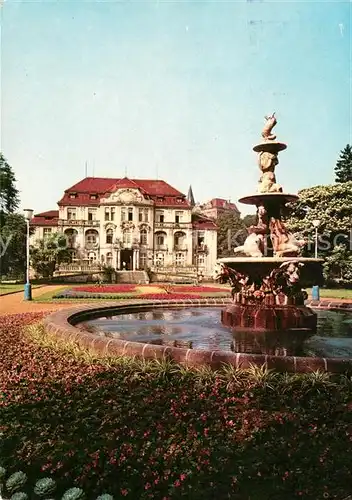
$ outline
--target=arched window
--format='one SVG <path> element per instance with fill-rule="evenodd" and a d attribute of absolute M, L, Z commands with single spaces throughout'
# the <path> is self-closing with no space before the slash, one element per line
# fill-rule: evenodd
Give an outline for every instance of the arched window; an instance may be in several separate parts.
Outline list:
<path fill-rule="evenodd" d="M 106 243 L 108 244 L 112 244 L 113 242 L 113 229 L 108 229 L 106 232 Z"/>
<path fill-rule="evenodd" d="M 146 229 L 142 229 L 140 232 L 140 244 L 143 245 L 147 245 L 147 239 L 148 241 L 147 235 L 147 231 Z"/>
<path fill-rule="evenodd" d="M 85 236 L 85 241 L 87 245 L 95 245 L 98 241 L 98 232 L 95 230 L 87 230 Z"/>
<path fill-rule="evenodd" d="M 184 249 L 186 238 L 186 234 L 183 232 L 179 231 L 174 234 L 174 244 L 175 250 L 180 250 Z"/>

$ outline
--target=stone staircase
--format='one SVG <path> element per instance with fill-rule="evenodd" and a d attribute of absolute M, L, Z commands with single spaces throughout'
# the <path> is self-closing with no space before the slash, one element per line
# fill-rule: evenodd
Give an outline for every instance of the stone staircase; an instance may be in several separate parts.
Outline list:
<path fill-rule="evenodd" d="M 148 274 L 144 271 L 116 271 L 116 282 L 119 283 L 140 284 L 149 284 L 149 279 Z"/>

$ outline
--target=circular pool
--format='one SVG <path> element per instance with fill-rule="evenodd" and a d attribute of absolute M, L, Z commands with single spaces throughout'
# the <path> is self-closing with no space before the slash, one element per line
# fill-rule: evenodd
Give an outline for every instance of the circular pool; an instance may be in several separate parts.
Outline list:
<path fill-rule="evenodd" d="M 252 332 L 234 331 L 222 325 L 220 318 L 220 312 L 218 307 L 188 308 L 179 309 L 153 309 L 129 313 L 105 315 L 84 323 L 84 327 L 89 331 L 111 338 L 141 343 L 206 350 L 221 350 L 254 354 L 326 357 L 352 357 L 352 315 L 346 312 L 323 310 L 317 311 L 318 321 L 318 329 L 316 334 L 312 334 L 303 330 L 295 332 Z"/>
<path fill-rule="evenodd" d="M 316 302 L 310 301 L 307 305 L 314 308 L 318 315 L 318 330 L 316 334 L 304 329 L 287 332 L 252 332 L 234 331 L 221 324 L 221 309 L 231 302 L 227 299 L 199 299 L 179 301 L 169 300 L 112 302 L 84 305 L 55 312 L 44 320 L 45 330 L 69 341 L 73 341 L 85 347 L 110 356 L 134 356 L 144 359 L 170 359 L 188 366 L 209 365 L 219 369 L 224 363 L 247 369 L 251 365 L 263 365 L 280 371 L 299 372 L 307 372 L 318 370 L 333 372 L 352 372 L 352 304 L 326 301 Z"/>

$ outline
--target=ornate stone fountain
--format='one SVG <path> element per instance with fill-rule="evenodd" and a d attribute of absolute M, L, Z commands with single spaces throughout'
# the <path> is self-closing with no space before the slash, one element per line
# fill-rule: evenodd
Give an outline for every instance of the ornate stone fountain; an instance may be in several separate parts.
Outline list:
<path fill-rule="evenodd" d="M 317 320 L 316 314 L 309 308 L 304 305 L 307 295 L 303 288 L 309 286 L 322 283 L 322 259 L 307 258 L 299 257 L 300 251 L 306 242 L 295 238 L 286 228 L 282 218 L 287 203 L 297 200 L 298 196 L 284 192 L 282 187 L 276 182 L 275 167 L 279 164 L 278 153 L 286 149 L 286 144 L 277 141 L 272 131 L 277 122 L 275 114 L 265 117 L 266 122 L 262 132 L 262 141 L 252 149 L 258 153 L 258 163 L 261 173 L 256 193 L 240 199 L 241 203 L 257 206 L 257 223 L 248 229 L 248 236 L 242 246 L 235 248 L 235 257 L 218 259 L 215 279 L 224 282 L 228 281 L 232 288 L 233 303 L 222 311 L 222 323 L 233 328 L 266 331 L 316 330 Z"/>

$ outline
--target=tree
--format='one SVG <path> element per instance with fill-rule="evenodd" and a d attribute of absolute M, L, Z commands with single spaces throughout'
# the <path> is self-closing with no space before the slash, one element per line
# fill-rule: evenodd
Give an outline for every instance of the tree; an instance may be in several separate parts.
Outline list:
<path fill-rule="evenodd" d="M 217 247 L 218 253 L 218 257 L 233 256 L 233 248 L 237 246 L 242 245 L 247 235 L 247 231 L 244 223 L 239 216 L 232 211 L 226 211 L 220 214 L 216 222 L 218 229 L 218 234 L 217 239 L 218 243 Z"/>
<path fill-rule="evenodd" d="M 16 186 L 16 181 L 14 173 L 11 167 L 6 160 L 2 153 L 0 153 L 0 213 L 5 214 L 14 213 L 18 209 L 19 205 L 19 192 Z"/>
<path fill-rule="evenodd" d="M 67 248 L 66 238 L 63 235 L 56 233 L 47 238 L 36 241 L 36 245 L 30 249 L 31 264 L 37 275 L 45 278 L 52 277 L 55 271 L 57 266 L 63 262 L 70 262 L 70 254 Z"/>
<path fill-rule="evenodd" d="M 318 256 L 325 258 L 324 273 L 328 283 L 332 280 L 346 286 L 352 278 L 351 274 L 352 258 L 352 231 L 351 227 L 352 217 L 352 181 L 333 185 L 319 186 L 301 190 L 298 201 L 290 205 L 291 213 L 290 217 L 286 219 L 286 224 L 291 232 L 300 233 L 310 239 L 311 243 L 305 256 L 314 256 L 314 231 L 313 220 L 319 220 L 318 233 Z"/>
<path fill-rule="evenodd" d="M 19 214 L 7 214 L 5 217 L 5 224 L 0 229 L 0 241 L 1 245 L 0 252 L 0 276 L 6 276 L 14 278 L 22 278 L 25 272 L 26 254 L 26 222 L 24 217 Z"/>
<path fill-rule="evenodd" d="M 343 183 L 347 182 L 352 181 L 352 149 L 351 145 L 347 144 L 345 148 L 340 152 L 340 157 L 337 162 L 335 168 L 335 182 L 339 183 Z"/>

